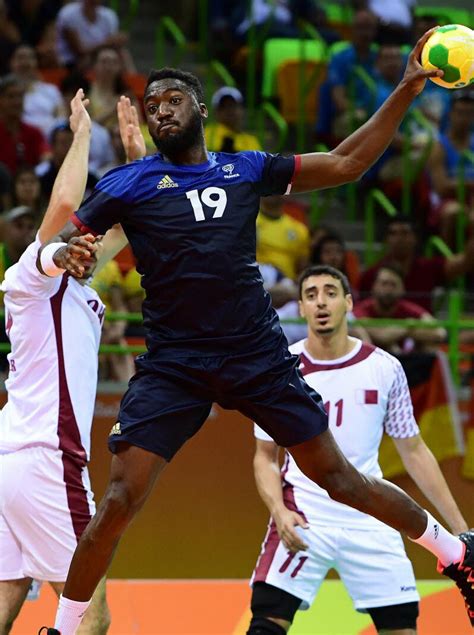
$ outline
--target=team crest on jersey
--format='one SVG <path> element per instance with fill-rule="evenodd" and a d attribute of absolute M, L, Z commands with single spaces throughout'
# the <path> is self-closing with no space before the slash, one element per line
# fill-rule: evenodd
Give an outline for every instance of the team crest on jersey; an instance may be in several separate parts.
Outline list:
<path fill-rule="evenodd" d="M 121 433 L 121 426 L 120 422 L 116 422 L 113 426 L 109 434 L 109 436 L 114 435 L 120 435 Z"/>
<path fill-rule="evenodd" d="M 160 181 L 157 186 L 157 189 L 162 189 L 175 188 L 180 186 L 174 181 L 173 181 L 169 175 L 165 175 Z"/>
<path fill-rule="evenodd" d="M 241 175 L 238 173 L 234 173 L 235 165 L 231 163 L 227 164 L 222 167 L 222 170 L 226 173 L 224 177 L 225 179 L 229 179 L 238 177 Z"/>

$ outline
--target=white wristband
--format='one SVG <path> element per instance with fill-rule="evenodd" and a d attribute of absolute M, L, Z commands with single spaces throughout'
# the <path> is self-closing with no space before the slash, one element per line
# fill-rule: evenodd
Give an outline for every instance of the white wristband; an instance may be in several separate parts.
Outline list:
<path fill-rule="evenodd" d="M 66 242 L 57 242 L 46 245 L 41 252 L 40 259 L 41 267 L 45 275 L 52 277 L 56 277 L 63 274 L 66 270 L 57 266 L 54 262 L 53 257 L 60 248 L 68 246 Z"/>

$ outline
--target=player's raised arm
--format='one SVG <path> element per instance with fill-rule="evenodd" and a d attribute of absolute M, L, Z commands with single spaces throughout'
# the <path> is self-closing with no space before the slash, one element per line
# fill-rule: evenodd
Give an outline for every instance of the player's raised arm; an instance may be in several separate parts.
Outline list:
<path fill-rule="evenodd" d="M 39 230 L 39 238 L 42 243 L 49 241 L 66 223 L 74 210 L 78 208 L 83 198 L 87 180 L 91 125 L 91 121 L 86 108 L 88 101 L 84 97 L 83 89 L 79 89 L 71 102 L 70 126 L 74 134 L 73 142 L 63 162 L 56 178 L 47 210 Z"/>
<path fill-rule="evenodd" d="M 385 102 L 372 116 L 369 120 L 331 151 L 327 153 L 312 153 L 304 154 L 299 157 L 300 163 L 297 167 L 292 184 L 292 192 L 300 192 L 331 187 L 358 180 L 375 162 L 382 154 L 391 142 L 404 116 L 412 102 L 423 89 L 428 77 L 442 76 L 442 71 L 425 71 L 419 62 L 423 45 L 436 29 L 430 29 L 418 42 L 410 54 L 404 76 L 399 84 Z"/>
<path fill-rule="evenodd" d="M 146 147 L 144 139 L 140 129 L 140 124 L 137 109 L 131 102 L 130 98 L 125 96 L 121 96 L 117 104 L 117 111 L 119 127 L 122 142 L 128 162 L 143 158 L 146 154 Z"/>

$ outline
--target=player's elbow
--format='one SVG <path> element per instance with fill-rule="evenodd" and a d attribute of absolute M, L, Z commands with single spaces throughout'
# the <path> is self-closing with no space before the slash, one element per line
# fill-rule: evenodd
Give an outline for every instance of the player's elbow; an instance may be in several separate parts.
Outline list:
<path fill-rule="evenodd" d="M 358 181 L 364 174 L 370 166 L 350 155 L 343 156 L 339 156 L 339 160 L 337 166 L 340 184 L 343 184 Z"/>

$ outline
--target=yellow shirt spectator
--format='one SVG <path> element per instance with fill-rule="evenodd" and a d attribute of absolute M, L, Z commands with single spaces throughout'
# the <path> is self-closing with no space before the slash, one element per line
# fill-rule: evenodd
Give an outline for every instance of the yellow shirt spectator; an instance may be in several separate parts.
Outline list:
<path fill-rule="evenodd" d="M 123 279 L 118 264 L 113 260 L 109 260 L 103 267 L 92 279 L 91 286 L 98 294 L 105 305 L 107 311 L 113 310 L 112 304 L 111 291 L 114 287 L 122 288 Z"/>
<path fill-rule="evenodd" d="M 211 103 L 214 110 L 215 122 L 207 124 L 205 128 L 205 137 L 207 148 L 212 151 L 234 153 L 249 150 L 261 150 L 260 142 L 254 135 L 244 131 L 245 113 L 242 93 L 236 88 L 231 86 L 223 86 L 216 91 L 212 97 Z"/>
<path fill-rule="evenodd" d="M 294 280 L 308 261 L 310 248 L 310 237 L 308 229 L 304 224 L 296 220 L 282 211 L 281 197 L 262 198 L 262 209 L 257 218 L 257 262 L 264 264 L 270 264 L 277 268 L 287 277 Z M 271 205 L 275 213 L 269 214 Z"/>
<path fill-rule="evenodd" d="M 247 150 L 261 150 L 261 146 L 257 138 L 252 134 L 244 132 L 237 132 L 232 130 L 222 123 L 217 122 L 207 124 L 205 128 L 205 136 L 207 148 L 211 151 L 235 152 L 239 152 Z"/>

